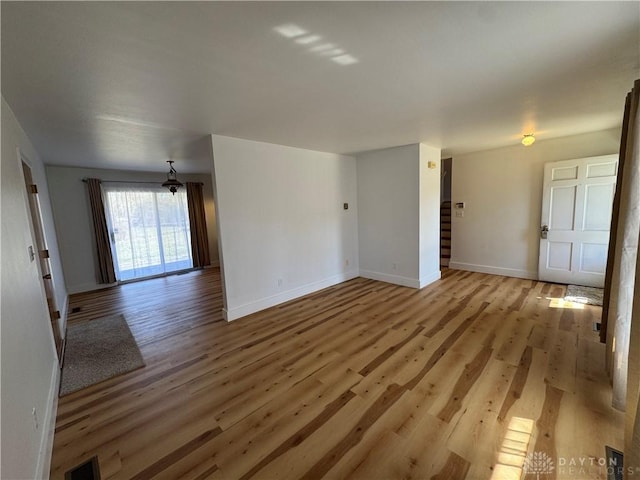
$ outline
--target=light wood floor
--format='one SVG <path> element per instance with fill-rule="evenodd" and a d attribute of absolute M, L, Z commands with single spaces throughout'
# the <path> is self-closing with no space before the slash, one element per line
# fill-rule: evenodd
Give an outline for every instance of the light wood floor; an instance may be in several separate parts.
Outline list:
<path fill-rule="evenodd" d="M 544 452 L 555 464 L 553 472 L 540 478 L 606 478 L 606 469 L 597 465 L 606 444 L 622 450 L 624 417 L 610 408 L 610 390 L 604 371 L 604 348 L 591 328 L 601 309 L 595 306 L 580 310 L 550 307 L 550 299 L 564 296 L 564 286 L 461 271 L 445 271 L 443 279 L 420 291 L 359 278 L 228 324 L 221 319 L 220 271 L 213 269 L 73 296 L 69 306 L 82 308 L 68 318 L 70 322 L 123 312 L 140 346 L 146 367 L 60 399 L 52 463 L 51 478 L 63 478 L 64 472 L 92 456 L 98 455 L 102 478 L 277 479 L 353 478 L 372 479 L 486 479 L 537 478 L 521 471 L 526 453 Z M 584 460 L 582 470 L 570 470 L 570 460 Z"/>

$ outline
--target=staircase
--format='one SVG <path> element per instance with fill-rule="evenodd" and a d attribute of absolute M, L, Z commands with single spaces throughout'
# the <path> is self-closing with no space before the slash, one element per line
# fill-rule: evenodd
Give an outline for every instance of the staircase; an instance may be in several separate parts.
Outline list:
<path fill-rule="evenodd" d="M 440 267 L 448 267 L 451 256 L 451 201 L 445 201 L 441 203 L 440 212 L 440 219 L 441 225 L 440 232 Z"/>

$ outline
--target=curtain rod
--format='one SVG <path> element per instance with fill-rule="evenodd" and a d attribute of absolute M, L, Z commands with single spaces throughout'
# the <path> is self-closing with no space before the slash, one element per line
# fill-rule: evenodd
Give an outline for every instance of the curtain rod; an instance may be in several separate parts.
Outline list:
<path fill-rule="evenodd" d="M 113 183 L 144 184 L 155 184 L 161 186 L 161 182 L 160 181 L 156 182 L 148 181 L 132 181 L 114 180 L 110 180 L 112 181 L 106 180 L 107 181 L 100 180 L 101 183 Z M 82 182 L 87 183 L 88 179 L 87 177 L 83 178 L 82 177 Z M 191 183 L 195 183 L 200 185 L 204 185 L 204 183 L 202 182 L 188 182 Z"/>

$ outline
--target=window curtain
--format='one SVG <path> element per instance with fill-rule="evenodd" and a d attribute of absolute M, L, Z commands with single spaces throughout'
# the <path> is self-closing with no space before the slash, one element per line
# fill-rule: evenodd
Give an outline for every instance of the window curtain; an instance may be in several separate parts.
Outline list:
<path fill-rule="evenodd" d="M 187 192 L 187 198 L 191 236 L 191 244 L 193 267 L 198 268 L 210 265 L 210 259 L 206 221 L 206 215 L 205 213 L 202 183 L 194 182 L 186 182 Z"/>
<path fill-rule="evenodd" d="M 117 185 L 110 184 L 103 188 L 104 199 L 106 208 L 107 224 L 112 235 L 113 259 L 117 278 L 121 281 L 143 278 L 192 268 L 191 245 L 186 193 L 182 191 L 173 194 L 160 186 L 136 185 L 128 185 L 118 181 Z"/>
<path fill-rule="evenodd" d="M 95 178 L 89 178 L 86 182 L 88 187 L 88 191 L 93 223 L 98 263 L 98 282 L 102 284 L 108 284 L 116 282 L 116 276 L 112 257 L 112 253 L 103 200 L 100 180 Z"/>

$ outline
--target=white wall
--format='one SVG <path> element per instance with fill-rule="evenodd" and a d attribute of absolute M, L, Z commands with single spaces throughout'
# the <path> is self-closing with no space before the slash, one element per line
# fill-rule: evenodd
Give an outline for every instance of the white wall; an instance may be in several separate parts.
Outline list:
<path fill-rule="evenodd" d="M 360 264 L 360 276 L 416 288 L 420 288 L 439 277 L 439 214 L 440 192 L 440 150 L 421 144 L 403 146 L 367 152 L 357 155 L 358 195 L 359 215 L 358 219 Z M 436 161 L 436 169 L 427 169 L 428 160 Z"/>
<path fill-rule="evenodd" d="M 149 181 L 161 183 L 166 177 L 164 173 L 152 172 L 140 172 L 67 167 L 47 166 L 46 169 L 55 221 L 58 231 L 59 245 L 67 288 L 70 293 L 74 293 L 104 288 L 103 284 L 97 283 L 97 263 L 93 228 L 86 186 L 82 181 L 83 178 L 98 178 L 105 181 L 113 180 L 132 181 Z M 209 243 L 212 265 L 218 265 L 218 253 L 215 209 L 213 199 L 212 179 L 210 174 L 179 174 L 178 177 L 183 183 L 188 181 L 202 182 L 205 205 Z"/>
<path fill-rule="evenodd" d="M 464 218 L 455 217 L 456 208 L 452 209 L 452 249 L 451 268 L 483 272 L 525 278 L 537 279 L 543 174 L 543 163 L 569 159 L 617 153 L 619 148 L 620 129 L 603 131 L 548 140 L 538 140 L 533 146 L 525 147 L 519 144 L 509 147 L 457 156 L 453 157 L 452 203 L 465 201 Z"/>
<path fill-rule="evenodd" d="M 419 198 L 420 211 L 419 218 L 419 263 L 420 269 L 419 274 L 420 288 L 425 286 L 440 278 L 440 230 L 441 166 L 441 150 L 421 143 L 419 149 L 420 156 L 419 161 L 419 169 L 420 173 Z M 433 164 L 435 168 L 429 168 L 429 161 Z"/>
<path fill-rule="evenodd" d="M 45 235 L 50 253 L 57 298 L 61 305 L 66 304 L 66 292 L 60 276 L 59 258 L 42 162 L 3 97 L 1 115 L 2 128 L 1 187 L 1 331 L 1 443 L 2 458 L 0 478 L 25 479 L 41 478 L 48 475 L 52 444 L 59 369 L 38 262 L 29 260 L 28 247 L 34 244 L 21 164 L 18 153 L 18 149 L 28 158 L 34 178 L 39 188 Z M 38 418 L 37 429 L 31 412 L 34 407 Z"/>
<path fill-rule="evenodd" d="M 357 155 L 358 197 L 359 212 L 358 221 L 360 276 L 417 288 L 419 280 L 419 144 L 403 146 L 367 152 Z"/>
<path fill-rule="evenodd" d="M 356 175 L 355 160 L 351 157 L 214 135 L 212 139 L 220 245 L 221 245 L 226 318 L 232 320 L 357 276 L 358 272 L 358 253 Z M 343 203 L 349 203 L 349 210 L 343 210 Z"/>

